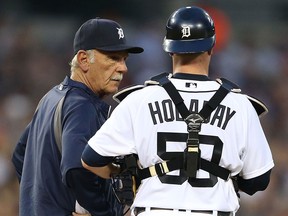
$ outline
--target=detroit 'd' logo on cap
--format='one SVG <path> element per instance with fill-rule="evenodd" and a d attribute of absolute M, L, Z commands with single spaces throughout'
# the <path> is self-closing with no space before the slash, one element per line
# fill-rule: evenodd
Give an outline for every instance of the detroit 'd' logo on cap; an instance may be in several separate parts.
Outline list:
<path fill-rule="evenodd" d="M 122 28 L 117 28 L 119 37 L 119 39 L 124 38 L 124 33 Z"/>

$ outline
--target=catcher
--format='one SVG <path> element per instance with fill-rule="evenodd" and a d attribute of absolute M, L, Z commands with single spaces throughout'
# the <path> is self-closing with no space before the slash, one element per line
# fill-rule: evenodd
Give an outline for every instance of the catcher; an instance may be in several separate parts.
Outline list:
<path fill-rule="evenodd" d="M 131 208 L 132 215 L 147 216 L 182 216 L 230 216 L 235 215 L 240 206 L 238 189 L 250 195 L 266 189 L 269 183 L 270 174 L 274 164 L 271 151 L 258 118 L 268 111 L 265 105 L 260 101 L 242 93 L 238 86 L 225 79 L 213 80 L 209 79 L 209 66 L 216 40 L 215 27 L 212 19 L 206 11 L 198 7 L 183 7 L 172 13 L 167 22 L 163 48 L 171 56 L 173 65 L 173 72 L 154 77 L 144 86 L 127 89 L 116 95 L 117 100 L 122 100 L 102 127 L 89 141 L 82 155 L 82 163 L 85 168 L 104 178 L 109 178 L 115 173 L 119 173 L 119 167 L 112 163 L 115 156 L 134 154 L 138 155 L 140 167 L 136 174 L 141 181 Z"/>

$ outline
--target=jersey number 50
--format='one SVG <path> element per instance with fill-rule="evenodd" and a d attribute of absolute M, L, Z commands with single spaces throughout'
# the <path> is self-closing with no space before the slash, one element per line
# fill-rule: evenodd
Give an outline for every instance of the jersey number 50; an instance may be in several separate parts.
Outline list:
<path fill-rule="evenodd" d="M 173 158 L 181 156 L 182 152 L 167 152 L 167 142 L 182 142 L 186 143 L 188 137 L 188 133 L 170 133 L 158 132 L 157 141 L 157 152 L 158 156 L 165 160 L 170 160 Z M 209 173 L 209 178 L 203 178 L 191 179 L 186 176 L 183 170 L 180 170 L 179 176 L 171 175 L 167 175 L 159 176 L 160 182 L 170 184 L 175 184 L 179 185 L 184 183 L 187 180 L 192 187 L 213 187 L 218 181 L 217 177 Z M 211 161 L 212 162 L 219 165 L 220 160 L 222 155 L 223 143 L 218 136 L 203 135 L 199 135 L 199 140 L 200 144 L 204 144 L 213 146 L 213 149 Z"/>

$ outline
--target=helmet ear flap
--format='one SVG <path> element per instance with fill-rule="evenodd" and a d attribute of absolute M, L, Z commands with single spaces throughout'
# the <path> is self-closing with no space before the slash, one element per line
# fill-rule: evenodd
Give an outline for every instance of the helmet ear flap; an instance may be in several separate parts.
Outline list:
<path fill-rule="evenodd" d="M 209 51 L 208 49 L 208 54 L 211 55 L 213 51 L 213 49 L 212 47 Z"/>
<path fill-rule="evenodd" d="M 197 7 L 183 7 L 173 12 L 167 21 L 166 28 L 166 35 L 164 39 L 163 46 L 164 51 L 171 53 L 198 53 L 205 52 L 210 50 L 214 47 L 216 39 L 214 22 L 210 16 L 206 11 L 201 8 Z"/>

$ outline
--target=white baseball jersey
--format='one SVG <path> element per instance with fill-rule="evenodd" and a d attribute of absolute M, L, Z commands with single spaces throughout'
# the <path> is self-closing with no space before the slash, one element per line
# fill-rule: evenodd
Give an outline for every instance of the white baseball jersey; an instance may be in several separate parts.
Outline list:
<path fill-rule="evenodd" d="M 164 88 L 156 85 L 146 87 L 131 93 L 117 106 L 107 121 L 89 142 L 90 146 L 102 156 L 116 156 L 134 153 L 138 155 L 141 166 L 145 168 L 168 159 L 177 154 L 181 154 L 186 147 L 187 131 L 187 125 L 183 120 Z M 271 169 L 274 165 L 270 149 L 262 129 L 257 113 L 245 95 L 231 92 L 224 99 L 218 107 L 212 112 L 208 123 L 203 124 L 200 133 L 200 140 L 201 158 L 211 161 L 212 156 L 221 157 L 219 165 L 230 170 L 232 176 L 239 174 L 245 179 L 250 179 L 261 175 Z M 239 207 L 238 199 L 231 180 L 226 181 L 200 169 L 197 173 L 197 181 L 191 181 L 179 170 L 172 171 L 161 177 L 155 176 L 143 180 L 138 190 L 132 207 L 152 207 L 197 210 L 237 211 Z M 189 110 L 199 112 L 203 106 L 204 102 L 209 100 L 219 87 L 218 82 L 202 79 L 206 76 L 194 76 L 192 80 L 174 78 L 170 79 L 178 90 Z"/>

